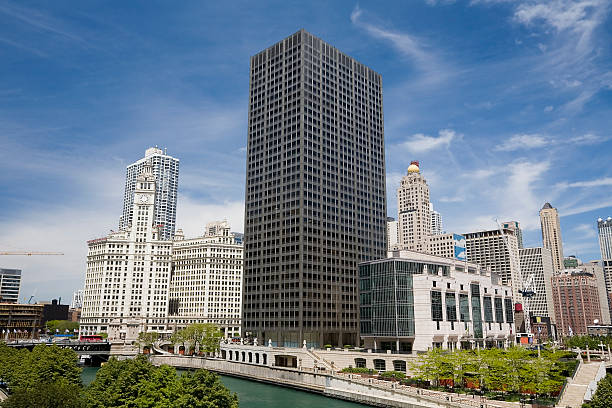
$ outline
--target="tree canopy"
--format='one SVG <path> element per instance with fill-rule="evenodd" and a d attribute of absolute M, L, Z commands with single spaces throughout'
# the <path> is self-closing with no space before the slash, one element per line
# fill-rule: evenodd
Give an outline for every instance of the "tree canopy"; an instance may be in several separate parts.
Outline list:
<path fill-rule="evenodd" d="M 135 359 L 120 361 L 112 359 L 99 370 L 95 379 L 90 385 L 87 391 L 85 408 L 137 407 L 164 408 L 238 408 L 238 403 L 237 395 L 231 393 L 220 381 L 217 375 L 204 370 L 199 370 L 178 376 L 175 369 L 166 365 L 154 367 L 145 356 L 140 356 Z"/>
<path fill-rule="evenodd" d="M 506 350 L 498 349 L 476 350 L 457 350 L 452 352 L 435 349 L 421 356 L 412 364 L 411 369 L 417 379 L 429 381 L 437 385 L 442 384 L 463 387 L 468 379 L 480 389 L 502 392 L 525 393 L 544 395 L 552 395 L 561 389 L 566 376 L 571 375 L 570 368 L 561 358 L 571 357 L 567 352 L 543 351 L 539 357 L 534 352 L 521 347 L 514 347 Z"/>
<path fill-rule="evenodd" d="M 46 323 L 47 330 L 53 334 L 57 332 L 64 334 L 67 329 L 70 334 L 74 333 L 74 329 L 79 330 L 79 323 L 68 320 L 51 320 Z"/>
<path fill-rule="evenodd" d="M 37 345 L 31 352 L 26 349 L 18 350 L 0 343 L 0 378 L 8 384 L 11 391 L 9 398 L 2 404 L 2 408 L 27 408 L 31 407 L 44 408 L 64 407 L 69 408 L 77 408 L 81 406 L 81 369 L 77 366 L 78 358 L 77 354 L 71 349 L 63 349 L 55 345 Z"/>
<path fill-rule="evenodd" d="M 191 324 L 173 334 L 170 340 L 175 344 L 182 343 L 191 343 L 195 349 L 197 349 L 202 352 L 211 353 L 219 350 L 220 341 L 223 336 L 218 326 L 212 323 L 194 323 L 196 324 Z"/>

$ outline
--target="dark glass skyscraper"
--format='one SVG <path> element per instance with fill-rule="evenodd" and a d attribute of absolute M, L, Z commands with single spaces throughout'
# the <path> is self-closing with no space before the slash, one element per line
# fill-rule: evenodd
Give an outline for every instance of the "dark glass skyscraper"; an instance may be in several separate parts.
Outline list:
<path fill-rule="evenodd" d="M 386 213 L 382 76 L 305 31 L 301 30 L 251 58 L 245 217 L 244 330 L 259 338 L 260 344 L 271 339 L 275 345 L 302 346 L 304 339 L 309 346 L 359 344 L 358 262 L 384 257 Z"/>

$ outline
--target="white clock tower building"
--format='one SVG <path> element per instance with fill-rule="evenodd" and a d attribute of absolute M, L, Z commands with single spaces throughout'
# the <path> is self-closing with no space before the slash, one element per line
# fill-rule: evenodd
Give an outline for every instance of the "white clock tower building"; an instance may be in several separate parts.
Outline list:
<path fill-rule="evenodd" d="M 160 240 L 161 225 L 155 225 L 155 204 L 156 184 L 151 164 L 146 163 L 136 181 L 131 225 L 124 230 L 113 232 L 106 237 L 88 241 L 87 269 L 80 329 L 81 334 L 107 333 L 110 339 L 134 340 L 143 331 L 167 332 L 168 294 L 170 282 L 172 255 L 172 241 Z"/>

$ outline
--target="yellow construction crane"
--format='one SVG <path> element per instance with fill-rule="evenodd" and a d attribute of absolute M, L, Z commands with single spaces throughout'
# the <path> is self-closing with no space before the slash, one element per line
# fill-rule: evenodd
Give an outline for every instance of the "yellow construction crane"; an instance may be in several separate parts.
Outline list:
<path fill-rule="evenodd" d="M 58 252 L 51 252 L 29 251 L 0 251 L 0 255 L 23 255 L 27 256 L 38 255 L 64 255 L 64 253 Z"/>

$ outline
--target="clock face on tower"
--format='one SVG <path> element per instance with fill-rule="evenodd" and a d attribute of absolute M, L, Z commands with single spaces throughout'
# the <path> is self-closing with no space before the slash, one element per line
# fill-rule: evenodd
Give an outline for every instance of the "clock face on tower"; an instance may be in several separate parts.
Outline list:
<path fill-rule="evenodd" d="M 147 195 L 140 195 L 138 201 L 142 204 L 144 204 L 148 202 L 149 198 Z"/>

